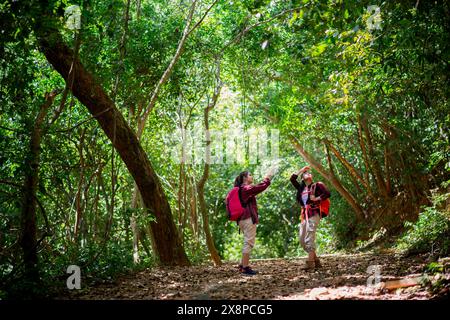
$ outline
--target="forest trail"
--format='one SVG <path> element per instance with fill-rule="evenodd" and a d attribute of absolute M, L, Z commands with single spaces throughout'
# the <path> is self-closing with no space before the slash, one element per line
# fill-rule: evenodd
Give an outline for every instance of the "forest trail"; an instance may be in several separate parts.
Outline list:
<path fill-rule="evenodd" d="M 369 266 L 380 265 L 381 282 L 421 276 L 428 262 L 425 256 L 416 256 L 406 257 L 393 253 L 372 254 L 322 255 L 323 268 L 315 271 L 301 271 L 305 259 L 279 259 L 253 260 L 252 267 L 259 272 L 256 276 L 244 276 L 238 273 L 236 263 L 228 262 L 219 267 L 209 266 L 154 268 L 127 275 L 120 276 L 116 280 L 73 292 L 61 299 L 125 299 L 129 300 L 154 299 L 162 300 L 171 299 L 282 299 L 361 299 L 380 300 L 429 299 L 434 297 L 425 287 L 420 285 L 388 291 L 380 286 L 368 287 L 367 280 L 370 275 L 366 272 Z"/>

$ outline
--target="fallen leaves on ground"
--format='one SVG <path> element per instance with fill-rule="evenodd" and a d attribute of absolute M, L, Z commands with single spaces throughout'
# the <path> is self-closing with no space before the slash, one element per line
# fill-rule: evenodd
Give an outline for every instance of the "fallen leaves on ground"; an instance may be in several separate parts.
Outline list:
<path fill-rule="evenodd" d="M 252 260 L 252 267 L 259 272 L 256 276 L 246 276 L 239 273 L 236 263 L 225 263 L 218 267 L 207 265 L 187 267 L 158 267 L 119 277 L 115 281 L 98 285 L 78 291 L 69 291 L 60 299 L 131 299 L 135 300 L 146 299 L 225 299 L 301 299 L 318 300 L 361 299 L 380 300 L 429 299 L 434 297 L 426 288 L 421 285 L 389 291 L 383 289 L 381 284 L 367 285 L 369 276 L 366 269 L 373 264 L 379 266 L 381 282 L 404 278 L 420 276 L 427 262 L 424 256 L 406 257 L 390 253 L 386 254 L 327 255 L 321 257 L 323 268 L 312 271 L 301 270 L 306 259 L 280 259 Z"/>

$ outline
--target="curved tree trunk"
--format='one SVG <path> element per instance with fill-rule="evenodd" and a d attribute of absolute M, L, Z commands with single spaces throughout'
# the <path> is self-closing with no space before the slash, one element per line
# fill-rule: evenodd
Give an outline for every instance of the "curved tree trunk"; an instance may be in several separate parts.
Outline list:
<path fill-rule="evenodd" d="M 203 222 L 203 230 L 205 234 L 206 241 L 209 252 L 212 260 L 216 266 L 221 265 L 221 259 L 219 255 L 215 246 L 213 238 L 210 231 L 208 212 L 206 203 L 204 195 L 204 186 L 198 186 L 198 196 L 199 204 Z M 208 174 L 205 168 L 204 175 L 209 175 Z"/>
<path fill-rule="evenodd" d="M 334 170 L 332 170 L 332 158 L 330 153 L 329 146 L 325 143 L 324 142 L 325 147 L 325 151 L 327 156 L 327 160 L 329 165 L 330 171 L 331 174 L 335 175 Z M 352 181 L 354 186 L 359 194 L 363 192 L 358 182 L 355 177 L 351 174 L 349 174 L 349 176 Z"/>
<path fill-rule="evenodd" d="M 358 122 L 358 131 L 357 129 L 358 140 L 362 154 L 363 159 L 365 168 L 364 175 L 366 183 L 369 187 L 371 185 L 370 180 L 371 182 L 370 177 L 371 173 L 373 175 L 371 166 L 370 165 L 369 159 L 364 141 L 362 130 L 362 127 L 358 115 L 356 115 Z"/>
<path fill-rule="evenodd" d="M 325 141 L 325 142 L 327 146 L 339 160 L 344 166 L 353 178 L 359 181 L 367 191 L 372 198 L 373 194 L 369 184 L 366 183 L 366 182 L 360 175 L 356 170 L 342 155 L 329 141 Z"/>
<path fill-rule="evenodd" d="M 389 195 L 387 190 L 385 181 L 384 181 L 381 167 L 375 155 L 374 146 L 373 147 L 372 137 L 367 119 L 364 115 L 363 118 L 360 117 L 358 118 L 367 141 L 368 148 L 368 152 L 370 159 L 371 163 L 370 164 L 373 169 L 374 177 L 375 175 L 375 180 L 377 184 L 378 190 L 385 199 L 389 199 Z"/>
<path fill-rule="evenodd" d="M 79 60 L 63 42 L 58 32 L 54 30 L 43 34 L 42 29 L 37 29 L 37 33 L 41 50 L 52 65 L 63 77 L 67 81 L 69 73 L 72 67 L 74 81 L 72 91 L 79 101 L 83 103 L 96 119 L 107 136 L 112 141 L 115 148 L 123 160 L 138 186 L 144 204 L 156 218 L 156 222 L 151 222 L 152 236 L 157 255 L 162 265 L 186 265 L 190 264 L 180 240 L 172 218 L 171 210 L 159 180 L 153 169 L 147 156 L 133 131 L 128 125 L 122 114 L 115 106 L 113 102 L 100 85 L 96 83 L 92 75 L 86 70 Z"/>

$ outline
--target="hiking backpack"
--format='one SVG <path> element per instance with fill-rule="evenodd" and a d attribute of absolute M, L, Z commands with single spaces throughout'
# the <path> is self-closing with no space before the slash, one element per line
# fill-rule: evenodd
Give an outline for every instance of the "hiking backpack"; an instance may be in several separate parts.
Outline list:
<path fill-rule="evenodd" d="M 227 195 L 226 200 L 226 208 L 228 219 L 231 221 L 236 221 L 241 217 L 245 210 L 242 199 L 241 198 L 241 187 L 233 187 L 235 188 L 231 189 Z"/>
<path fill-rule="evenodd" d="M 319 205 L 320 217 L 323 218 L 328 217 L 329 214 L 330 200 L 328 197 L 327 199 L 320 201 Z M 311 193 L 314 195 L 315 195 L 315 191 L 317 183 L 321 183 L 319 182 L 315 183 L 314 184 L 312 187 Z"/>

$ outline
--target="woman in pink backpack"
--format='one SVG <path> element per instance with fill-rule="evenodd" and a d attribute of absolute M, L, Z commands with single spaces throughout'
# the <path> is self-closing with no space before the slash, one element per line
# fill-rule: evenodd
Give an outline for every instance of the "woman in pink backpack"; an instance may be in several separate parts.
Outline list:
<path fill-rule="evenodd" d="M 242 258 L 241 263 L 239 266 L 239 270 L 242 274 L 249 275 L 255 275 L 257 272 L 252 269 L 249 265 L 250 254 L 253 247 L 254 247 L 256 236 L 256 226 L 258 222 L 258 212 L 257 208 L 256 195 L 264 191 L 270 184 L 272 176 L 268 173 L 261 183 L 253 185 L 253 177 L 248 171 L 244 171 L 237 176 L 235 180 L 234 186 L 240 188 L 241 198 L 241 203 L 244 208 L 244 212 L 237 221 L 240 229 L 244 235 L 244 243 L 242 251 Z"/>

